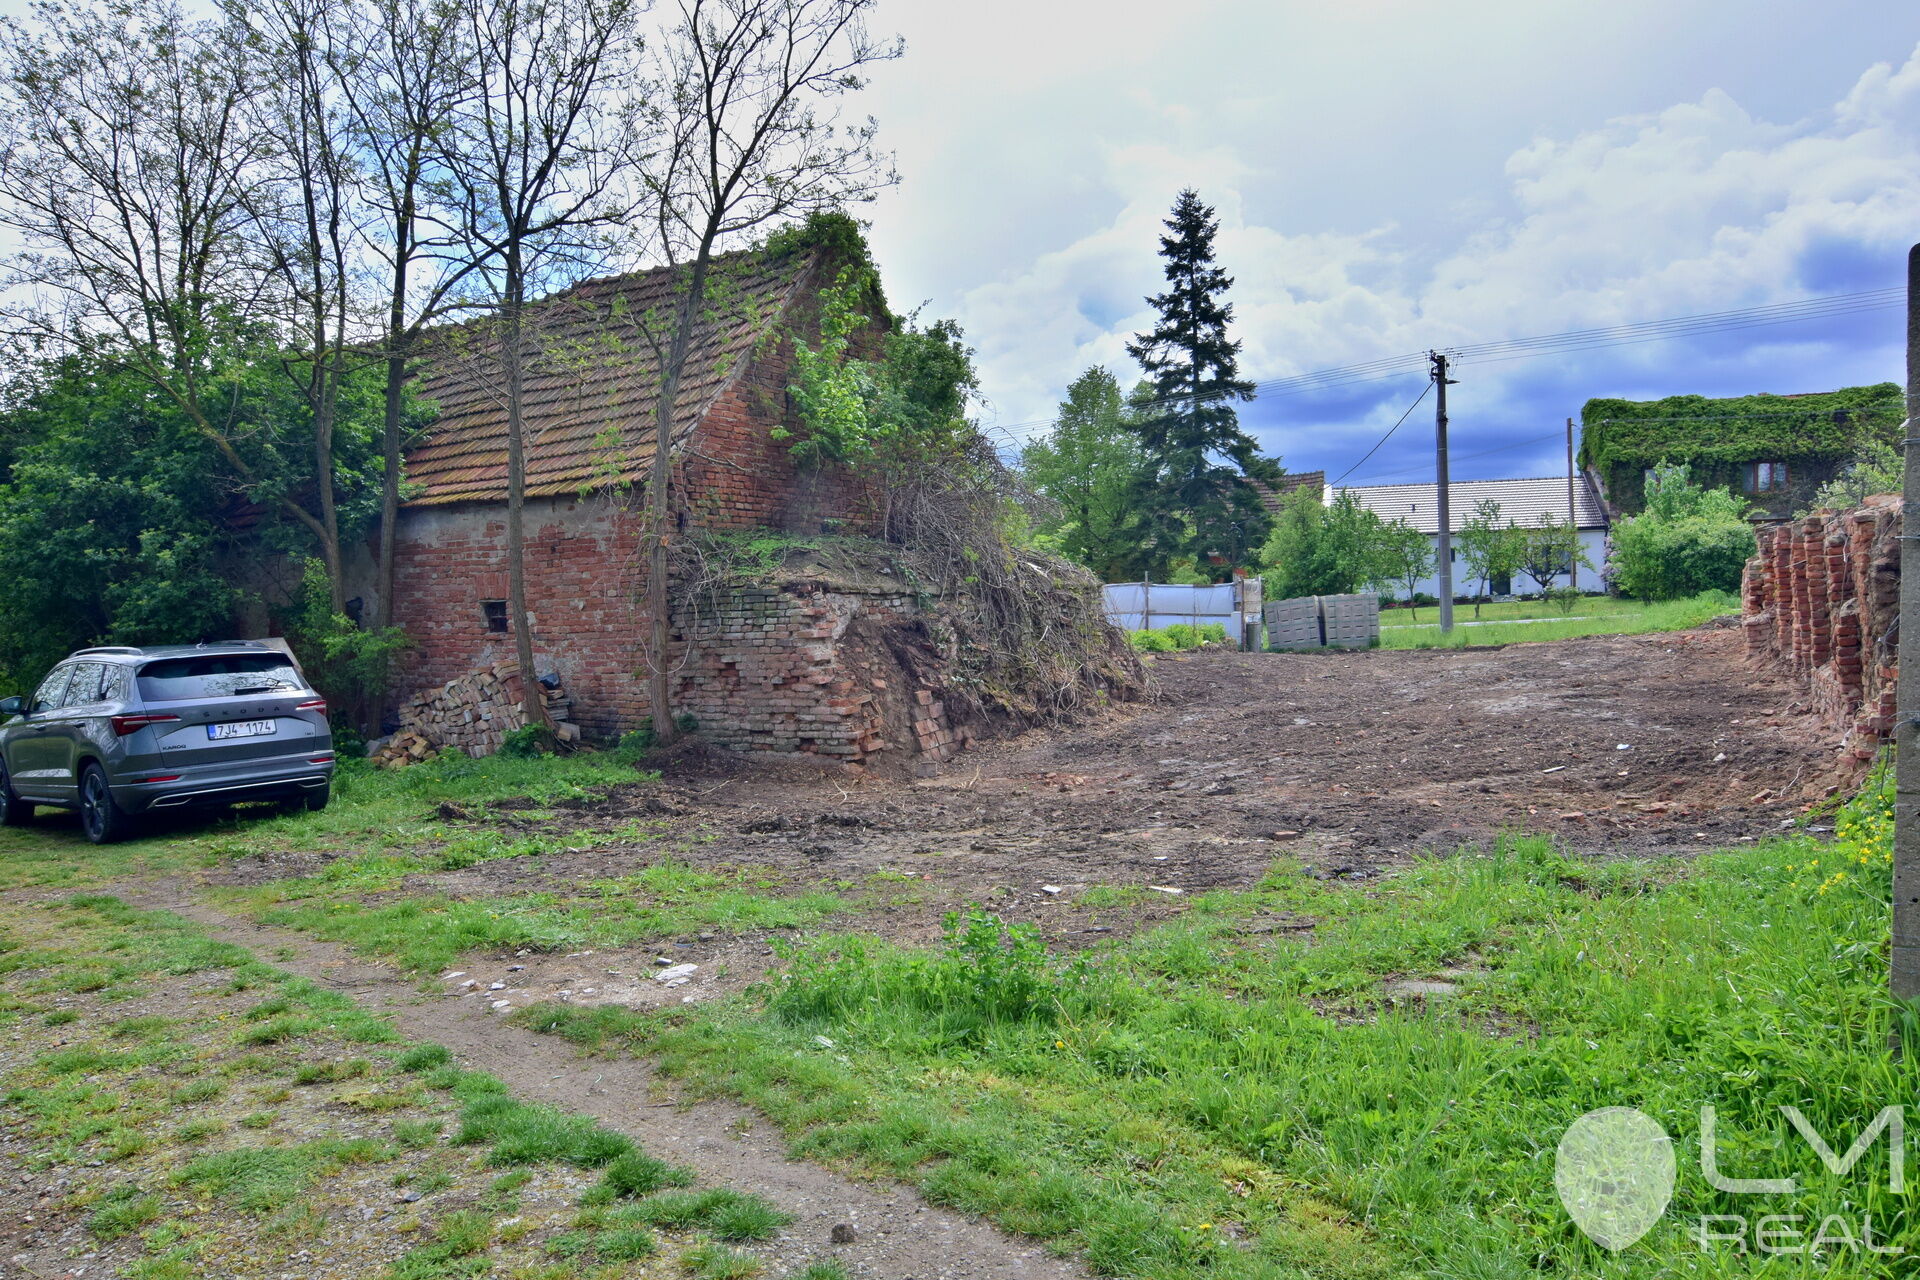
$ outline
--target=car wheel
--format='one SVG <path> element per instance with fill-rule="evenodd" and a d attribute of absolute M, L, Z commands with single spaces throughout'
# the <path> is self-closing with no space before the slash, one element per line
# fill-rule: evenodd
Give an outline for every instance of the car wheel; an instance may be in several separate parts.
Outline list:
<path fill-rule="evenodd" d="M 16 827 L 30 824 L 34 815 L 34 805 L 18 798 L 13 792 L 3 764 L 0 764 L 0 826 Z"/>
<path fill-rule="evenodd" d="M 307 811 L 316 812 L 326 809 L 330 800 L 330 783 L 320 788 L 303 793 L 302 802 L 303 806 Z"/>
<path fill-rule="evenodd" d="M 132 825 L 132 819 L 113 798 L 103 770 L 96 764 L 89 764 L 84 769 L 80 786 L 81 814 L 83 830 L 88 840 L 96 844 L 107 844 L 126 837 Z"/>

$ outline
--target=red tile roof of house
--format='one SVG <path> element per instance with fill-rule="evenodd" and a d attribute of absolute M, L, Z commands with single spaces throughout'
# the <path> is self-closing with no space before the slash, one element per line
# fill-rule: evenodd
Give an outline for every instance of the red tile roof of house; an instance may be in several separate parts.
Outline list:
<path fill-rule="evenodd" d="M 528 306 L 523 418 L 527 496 L 562 496 L 643 477 L 650 462 L 660 360 L 640 329 L 643 317 L 665 326 L 676 302 L 676 275 L 666 267 L 585 282 Z M 418 488 L 408 506 L 506 498 L 507 415 L 493 318 L 489 317 L 437 332 L 429 342 L 417 392 L 438 407 L 438 416 L 406 459 L 407 481 Z M 772 261 L 756 249 L 715 258 L 702 321 L 695 331 L 676 401 L 675 439 L 684 439 L 747 362 L 758 342 L 779 332 L 783 316 L 814 275 L 815 257 L 803 254 Z"/>
<path fill-rule="evenodd" d="M 1286 499 L 1299 488 L 1310 487 L 1319 492 L 1324 492 L 1326 476 L 1323 470 L 1285 474 L 1273 485 L 1257 480 L 1249 480 L 1268 512 L 1277 515 Z"/>

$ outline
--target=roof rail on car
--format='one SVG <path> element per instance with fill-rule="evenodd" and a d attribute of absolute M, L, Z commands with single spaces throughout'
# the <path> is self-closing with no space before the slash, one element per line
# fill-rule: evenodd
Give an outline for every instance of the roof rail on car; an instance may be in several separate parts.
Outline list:
<path fill-rule="evenodd" d="M 75 651 L 75 656 L 87 654 L 140 654 L 144 650 L 133 646 L 95 646 L 80 649 Z"/>

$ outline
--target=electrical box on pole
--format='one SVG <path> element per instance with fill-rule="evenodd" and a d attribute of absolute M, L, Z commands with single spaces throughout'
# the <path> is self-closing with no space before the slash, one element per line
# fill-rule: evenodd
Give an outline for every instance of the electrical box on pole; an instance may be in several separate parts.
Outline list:
<path fill-rule="evenodd" d="M 1430 352 L 1433 379 L 1438 389 L 1436 416 L 1436 473 L 1438 534 L 1436 552 L 1440 629 L 1443 634 L 1451 632 L 1453 625 L 1453 587 L 1448 448 L 1447 387 L 1453 383 L 1447 376 L 1448 358 L 1437 352 Z"/>

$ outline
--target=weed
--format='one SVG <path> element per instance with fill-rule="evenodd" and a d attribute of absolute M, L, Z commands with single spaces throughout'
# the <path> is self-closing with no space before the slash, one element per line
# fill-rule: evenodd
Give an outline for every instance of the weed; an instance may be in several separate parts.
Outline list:
<path fill-rule="evenodd" d="M 400 1070 L 417 1073 L 447 1066 L 451 1061 L 450 1051 L 443 1046 L 436 1044 L 419 1044 L 402 1053 L 396 1060 L 395 1064 Z"/>
<path fill-rule="evenodd" d="M 241 1117 L 237 1122 L 241 1127 L 249 1129 L 261 1129 L 270 1128 L 279 1118 L 279 1112 L 269 1110 L 251 1113 Z"/>
<path fill-rule="evenodd" d="M 813 1263 L 790 1275 L 789 1280 L 851 1280 L 849 1274 L 839 1262 L 830 1260 Z"/>
<path fill-rule="evenodd" d="M 461 1114 L 461 1125 L 453 1140 L 456 1145 L 491 1144 L 487 1162 L 497 1166 L 556 1160 L 588 1168 L 604 1166 L 632 1149 L 631 1141 L 584 1117 L 568 1115 L 548 1107 L 521 1103 L 505 1094 L 488 1094 L 470 1102 Z"/>
<path fill-rule="evenodd" d="M 761 1261 L 746 1252 L 728 1248 L 715 1242 L 707 1242 L 692 1249 L 682 1256 L 681 1265 L 697 1280 L 745 1280 L 759 1274 L 763 1268 Z"/>
<path fill-rule="evenodd" d="M 87 1220 L 87 1230 L 100 1240 L 111 1240 L 129 1234 L 158 1220 L 163 1215 L 164 1207 L 158 1196 L 142 1193 L 137 1187 L 124 1186 L 109 1193 L 99 1201 Z"/>
<path fill-rule="evenodd" d="M 223 1092 L 224 1086 L 219 1080 L 204 1077 L 177 1086 L 170 1091 L 171 1101 L 178 1105 L 194 1104 L 214 1100 Z"/>
<path fill-rule="evenodd" d="M 428 1120 L 413 1121 L 399 1121 L 394 1124 L 392 1132 L 395 1143 L 405 1149 L 419 1149 L 436 1145 L 442 1128 L 440 1122 Z"/>
<path fill-rule="evenodd" d="M 684 1167 L 674 1166 L 638 1151 L 627 1151 L 608 1164 L 601 1183 L 619 1196 L 634 1197 L 649 1195 L 666 1187 L 681 1187 L 692 1185 L 693 1173 Z"/>
<path fill-rule="evenodd" d="M 56 1010 L 46 1014 L 42 1019 L 43 1025 L 50 1027 L 56 1027 L 68 1025 L 79 1020 L 80 1013 L 70 1010 Z"/>

